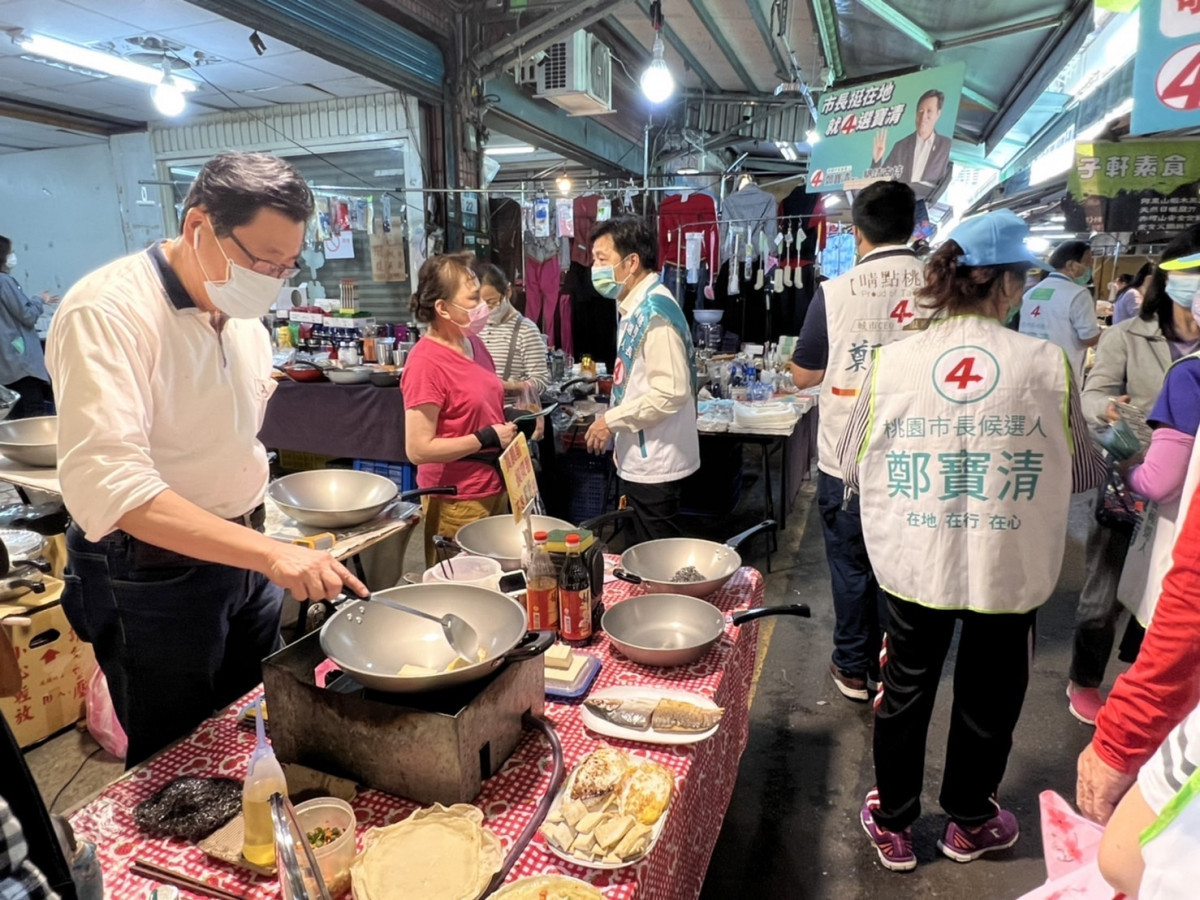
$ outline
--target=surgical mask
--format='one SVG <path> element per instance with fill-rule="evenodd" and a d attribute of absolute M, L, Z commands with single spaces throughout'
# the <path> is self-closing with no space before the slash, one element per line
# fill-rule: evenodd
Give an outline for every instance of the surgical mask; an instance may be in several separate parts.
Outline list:
<path fill-rule="evenodd" d="M 624 286 L 624 281 L 619 282 L 615 281 L 615 268 L 611 266 L 603 266 L 593 265 L 591 269 L 591 278 L 593 286 L 598 293 L 609 299 L 616 299 L 619 295 Z"/>
<path fill-rule="evenodd" d="M 481 301 L 474 307 L 469 309 L 450 302 L 450 305 L 468 314 L 468 323 L 464 326 L 458 326 L 463 330 L 473 335 L 478 335 L 487 327 L 490 311 L 486 304 Z"/>
<path fill-rule="evenodd" d="M 7 268 L 11 269 L 16 266 L 18 259 L 16 253 L 11 253 L 7 256 L 5 264 Z"/>
<path fill-rule="evenodd" d="M 507 316 L 512 308 L 508 298 L 503 298 L 500 303 L 494 310 L 490 310 L 487 321 L 492 325 L 499 325 Z"/>
<path fill-rule="evenodd" d="M 1174 303 L 1188 310 L 1193 310 L 1193 301 L 1200 290 L 1200 274 L 1184 274 L 1172 272 L 1168 276 L 1166 291 Z"/>
<path fill-rule="evenodd" d="M 1090 266 L 1082 273 L 1073 279 L 1074 282 L 1082 286 L 1086 286 L 1091 279 L 1093 270 Z"/>
<path fill-rule="evenodd" d="M 262 318 L 270 312 L 285 282 L 284 278 L 274 278 L 234 263 L 217 240 L 217 245 L 227 262 L 227 278 L 220 284 L 211 280 L 201 261 L 200 265 L 205 278 L 204 286 L 210 300 L 218 310 L 231 318 L 246 319 Z M 196 229 L 193 247 L 198 251 L 200 229 Z"/>

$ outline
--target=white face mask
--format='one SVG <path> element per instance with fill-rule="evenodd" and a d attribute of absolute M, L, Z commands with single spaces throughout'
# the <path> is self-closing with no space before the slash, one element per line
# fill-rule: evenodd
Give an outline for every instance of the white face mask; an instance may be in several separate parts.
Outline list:
<path fill-rule="evenodd" d="M 217 240 L 217 245 L 227 262 L 227 271 L 225 280 L 221 282 L 212 281 L 202 263 L 201 268 L 206 278 L 204 286 L 210 300 L 218 310 L 231 318 L 254 319 L 267 315 L 273 306 L 286 279 L 273 277 L 259 273 L 233 262 Z M 196 229 L 193 248 L 198 251 L 200 229 Z M 209 220 L 209 228 L 215 233 Z"/>
<path fill-rule="evenodd" d="M 498 325 L 507 317 L 512 308 L 511 304 L 507 298 L 502 298 L 498 306 L 489 312 L 488 323 L 492 325 Z"/>
<path fill-rule="evenodd" d="M 16 253 L 9 253 L 6 259 L 6 268 L 11 269 L 16 266 L 18 260 Z"/>

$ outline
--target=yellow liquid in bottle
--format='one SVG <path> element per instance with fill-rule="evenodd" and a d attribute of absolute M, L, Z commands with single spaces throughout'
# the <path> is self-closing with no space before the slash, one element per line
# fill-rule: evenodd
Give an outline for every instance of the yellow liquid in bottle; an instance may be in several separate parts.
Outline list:
<path fill-rule="evenodd" d="M 243 812 L 245 829 L 243 851 L 243 855 L 248 862 L 260 866 L 269 867 L 275 863 L 275 847 L 273 822 L 268 798 L 273 789 L 269 788 L 262 795 L 262 799 L 253 799 L 249 796 L 243 796 Z"/>

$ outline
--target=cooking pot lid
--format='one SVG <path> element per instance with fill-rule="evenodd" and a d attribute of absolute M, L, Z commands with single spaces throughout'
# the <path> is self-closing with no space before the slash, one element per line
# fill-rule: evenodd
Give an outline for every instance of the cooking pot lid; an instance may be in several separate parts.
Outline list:
<path fill-rule="evenodd" d="M 44 537 L 30 530 L 7 529 L 0 529 L 0 537 L 6 548 L 11 562 L 22 561 L 33 558 L 40 554 L 44 543 Z"/>

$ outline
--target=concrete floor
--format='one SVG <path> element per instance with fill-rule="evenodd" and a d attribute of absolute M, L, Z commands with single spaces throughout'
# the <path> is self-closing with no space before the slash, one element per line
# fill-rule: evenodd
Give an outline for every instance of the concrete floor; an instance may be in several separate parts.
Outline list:
<path fill-rule="evenodd" d="M 696 823 L 721 829 L 701 900 L 756 896 L 793 900 L 942 897 L 1015 898 L 1045 881 L 1036 797 L 1048 788 L 1073 797 L 1075 759 L 1092 733 L 1068 715 L 1063 694 L 1069 657 L 1075 599 L 1082 580 L 1082 547 L 1090 514 L 1087 498 L 1075 498 L 1068 549 L 1059 588 L 1039 618 L 1035 665 L 1000 800 L 1019 817 L 1024 832 L 1015 849 L 963 866 L 942 857 L 934 845 L 946 823 L 936 802 L 950 701 L 949 664 L 944 676 L 930 737 L 924 815 L 914 830 L 919 867 L 911 874 L 884 871 L 857 820 L 859 808 L 873 782 L 870 705 L 848 702 L 836 691 L 827 673 L 833 618 L 828 576 L 812 484 L 804 485 L 767 577 L 767 604 L 804 601 L 813 608 L 813 619 L 764 619 L 758 681 L 751 711 L 751 732 L 733 799 L 724 823 Z M 98 749 L 86 732 L 69 731 L 28 752 L 27 758 L 47 802 L 60 812 L 84 801 L 121 773 L 123 765 Z M 758 521 L 762 485 L 755 483 L 756 461 L 748 457 L 743 498 L 733 516 L 718 522 L 691 521 L 688 526 L 721 540 Z M 765 570 L 764 538 L 756 538 L 741 550 L 747 563 Z M 411 541 L 404 571 L 420 570 L 420 540 Z M 1111 666 L 1110 683 L 1120 667 Z"/>

